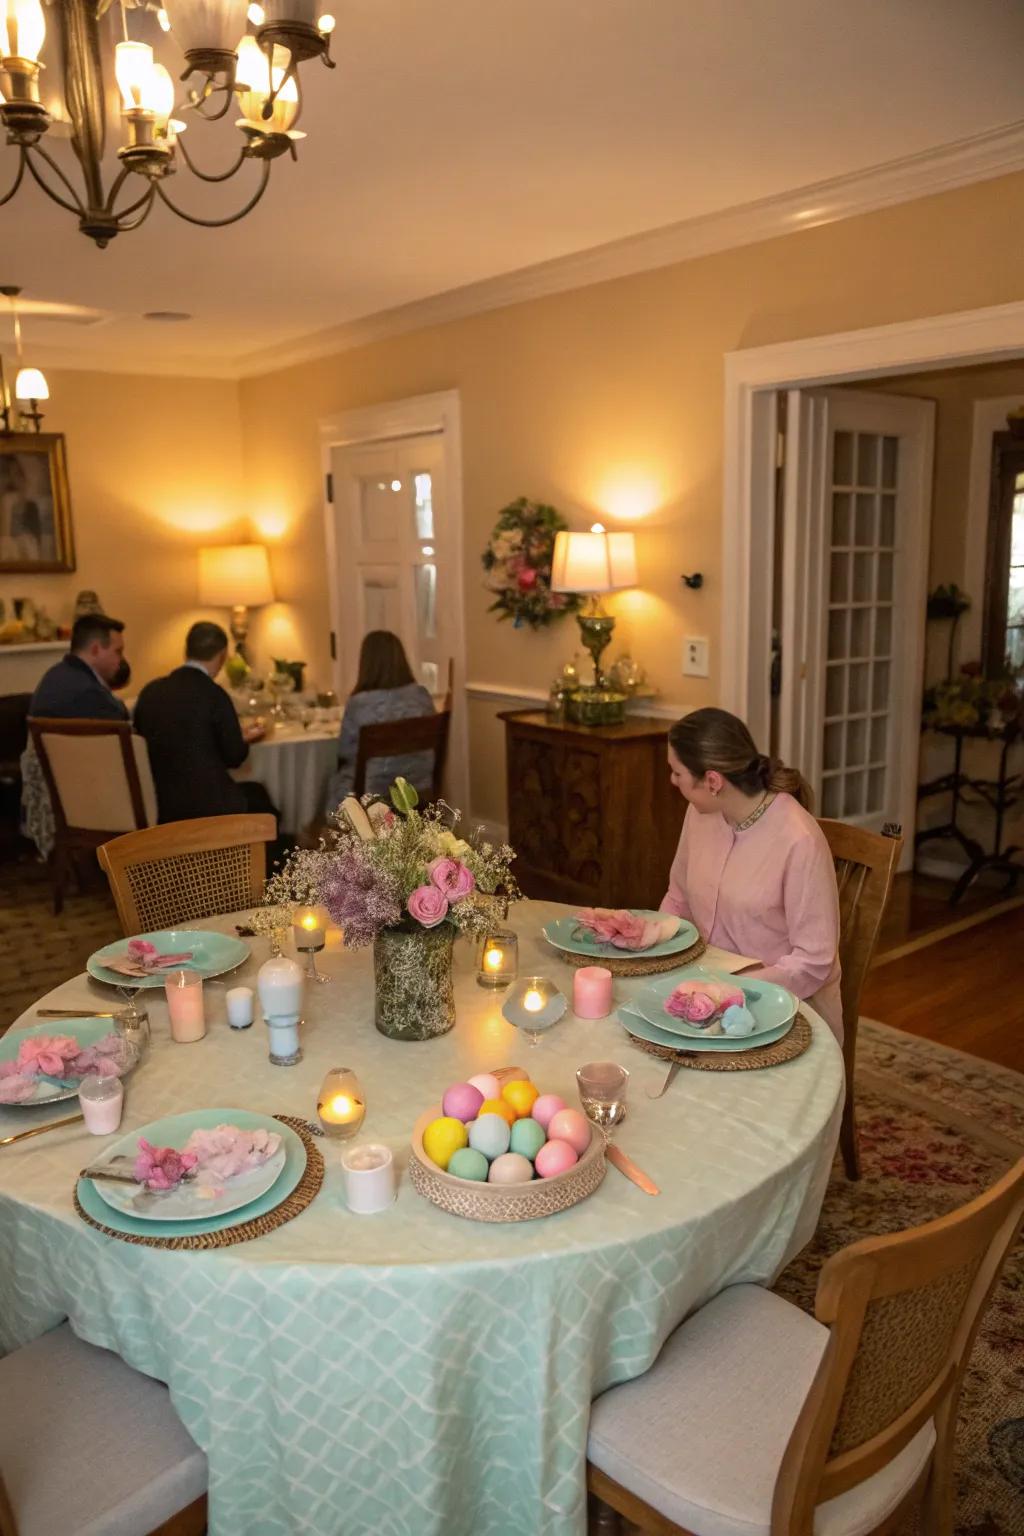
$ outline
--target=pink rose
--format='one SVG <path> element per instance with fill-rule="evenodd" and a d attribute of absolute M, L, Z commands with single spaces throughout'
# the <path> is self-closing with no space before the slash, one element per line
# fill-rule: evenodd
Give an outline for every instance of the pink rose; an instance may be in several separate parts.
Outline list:
<path fill-rule="evenodd" d="M 536 570 L 529 566 L 526 566 L 518 572 L 517 581 L 518 585 L 521 591 L 530 591 L 536 586 L 537 580 L 537 574 Z"/>
<path fill-rule="evenodd" d="M 150 1190 L 165 1191 L 176 1187 L 196 1165 L 198 1160 L 195 1154 L 171 1148 L 157 1148 L 141 1137 L 138 1144 L 139 1151 L 134 1164 L 133 1172 L 137 1182 L 145 1184 Z"/>
<path fill-rule="evenodd" d="M 448 914 L 449 904 L 443 892 L 435 884 L 426 884 L 415 889 L 410 895 L 407 902 L 407 909 L 412 917 L 424 927 L 429 929 L 439 925 Z"/>
<path fill-rule="evenodd" d="M 447 902 L 454 903 L 466 898 L 475 888 L 475 878 L 467 866 L 459 860 L 443 856 L 437 858 L 428 866 L 431 883 L 446 896 Z"/>

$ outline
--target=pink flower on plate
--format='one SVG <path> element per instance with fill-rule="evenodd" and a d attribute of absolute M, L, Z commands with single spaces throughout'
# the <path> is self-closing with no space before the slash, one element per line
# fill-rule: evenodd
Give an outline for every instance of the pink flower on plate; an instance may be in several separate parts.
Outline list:
<path fill-rule="evenodd" d="M 745 1006 L 745 997 L 741 990 L 733 984 L 708 981 L 689 980 L 679 984 L 665 1001 L 664 1012 L 694 1024 L 703 1025 L 718 1017 L 726 1008 L 733 1005 Z"/>
<path fill-rule="evenodd" d="M 444 894 L 449 904 L 462 900 L 474 891 L 476 883 L 474 876 L 469 868 L 459 860 L 449 857 L 442 856 L 433 860 L 428 867 L 431 883 Z"/>
<path fill-rule="evenodd" d="M 425 928 L 430 929 L 440 924 L 446 918 L 449 908 L 448 900 L 442 891 L 433 883 L 417 887 L 410 895 L 407 902 L 407 909 L 412 917 Z"/>
<path fill-rule="evenodd" d="M 17 1062 L 20 1071 L 27 1074 L 40 1073 L 61 1078 L 65 1072 L 66 1063 L 79 1053 L 80 1047 L 77 1040 L 69 1036 L 47 1036 L 41 1035 L 22 1041 L 18 1053 Z"/>
<path fill-rule="evenodd" d="M 157 1148 L 141 1137 L 133 1170 L 136 1180 L 152 1190 L 166 1191 L 176 1187 L 196 1165 L 197 1157 L 193 1153 L 181 1152 L 173 1148 Z"/>

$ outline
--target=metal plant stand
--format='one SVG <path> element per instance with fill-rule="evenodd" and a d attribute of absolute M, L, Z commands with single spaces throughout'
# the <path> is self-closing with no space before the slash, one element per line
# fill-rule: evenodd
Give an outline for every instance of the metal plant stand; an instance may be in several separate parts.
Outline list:
<path fill-rule="evenodd" d="M 995 870 L 1007 876 L 1006 892 L 1014 890 L 1024 869 L 1014 858 L 1021 850 L 1015 843 L 1003 848 L 1004 827 L 1007 812 L 1024 797 L 1024 773 L 1010 773 L 1009 758 L 1011 747 L 1020 740 L 1020 728 L 1015 724 L 997 733 L 981 727 L 934 726 L 936 733 L 951 738 L 955 744 L 953 770 L 919 786 L 918 802 L 943 794 L 950 795 L 949 819 L 938 826 L 921 830 L 914 839 L 916 850 L 931 840 L 951 840 L 957 842 L 967 855 L 968 865 L 956 883 L 950 898 L 950 905 L 956 905 L 983 870 Z M 991 779 L 975 777 L 965 771 L 963 765 L 964 742 L 970 739 L 1001 742 L 997 778 Z M 960 826 L 960 811 L 963 804 L 985 804 L 994 814 L 993 846 L 989 852 Z"/>

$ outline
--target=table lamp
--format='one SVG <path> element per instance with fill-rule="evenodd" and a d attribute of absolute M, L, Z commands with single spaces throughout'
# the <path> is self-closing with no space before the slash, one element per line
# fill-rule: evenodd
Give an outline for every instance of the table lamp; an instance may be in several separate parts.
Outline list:
<path fill-rule="evenodd" d="M 211 607 L 229 607 L 231 611 L 230 629 L 238 654 L 248 661 L 245 645 L 249 621 L 248 608 L 262 606 L 275 601 L 266 547 L 258 544 L 244 544 L 209 547 L 199 549 L 199 601 L 201 605 Z"/>
<path fill-rule="evenodd" d="M 632 532 L 607 532 L 600 523 L 595 523 L 588 532 L 559 532 L 556 536 L 553 556 L 551 590 L 586 594 L 586 600 L 577 615 L 585 648 L 590 652 L 594 665 L 594 683 L 589 687 L 576 690 L 567 698 L 567 713 L 581 724 L 613 724 L 623 719 L 626 696 L 611 689 L 600 665 L 600 656 L 611 640 L 615 622 L 614 617 L 604 611 L 601 601 L 602 594 L 637 585 L 635 539 Z"/>

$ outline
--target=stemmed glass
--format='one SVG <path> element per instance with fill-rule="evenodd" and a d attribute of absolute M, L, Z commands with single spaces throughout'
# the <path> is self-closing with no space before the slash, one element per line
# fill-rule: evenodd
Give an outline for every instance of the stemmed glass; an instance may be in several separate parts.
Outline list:
<path fill-rule="evenodd" d="M 613 1130 L 625 1117 L 629 1071 L 611 1062 L 597 1062 L 583 1065 L 576 1073 L 579 1096 L 583 1110 L 589 1120 L 601 1131 L 606 1143 L 610 1140 Z"/>
<path fill-rule="evenodd" d="M 537 1046 L 543 1034 L 562 1018 L 567 1008 L 567 999 L 549 978 L 534 976 L 521 979 L 510 991 L 502 1008 L 502 1015 L 528 1037 L 531 1048 Z"/>

